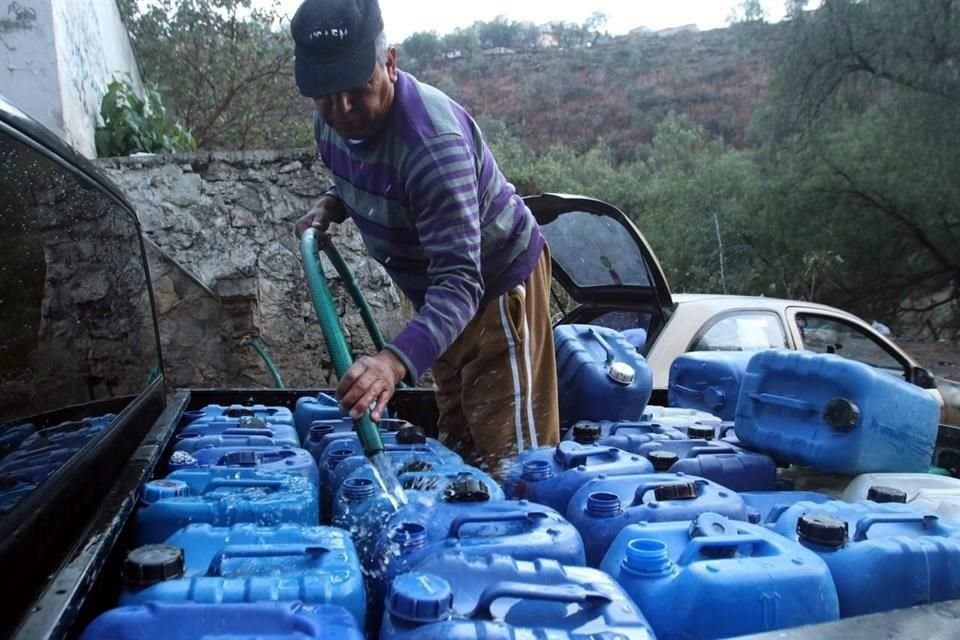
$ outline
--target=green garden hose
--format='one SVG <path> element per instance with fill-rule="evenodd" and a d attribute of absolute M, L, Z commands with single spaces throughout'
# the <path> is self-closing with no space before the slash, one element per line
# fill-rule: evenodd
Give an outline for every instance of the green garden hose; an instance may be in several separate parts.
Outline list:
<path fill-rule="evenodd" d="M 337 313 L 334 301 L 320 262 L 316 238 L 316 230 L 311 228 L 305 231 L 301 238 L 301 251 L 304 270 L 311 296 L 337 377 L 342 379 L 352 363 L 352 357 Z M 383 443 L 378 429 L 370 417 L 368 411 L 359 420 L 355 420 L 355 427 L 365 454 L 370 457 L 383 451 Z"/>
<path fill-rule="evenodd" d="M 332 244 L 328 243 L 324 250 L 327 257 L 331 262 L 359 311 L 363 322 L 367 329 L 377 351 L 384 349 L 385 342 L 369 306 L 349 268 L 339 252 Z"/>

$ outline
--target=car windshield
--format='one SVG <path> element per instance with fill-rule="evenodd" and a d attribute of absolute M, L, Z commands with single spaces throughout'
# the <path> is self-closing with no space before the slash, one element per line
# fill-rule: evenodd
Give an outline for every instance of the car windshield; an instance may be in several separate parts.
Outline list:
<path fill-rule="evenodd" d="M 628 286 L 651 287 L 651 281 L 649 273 L 639 248 L 631 235 L 615 220 L 609 217 L 582 211 L 574 211 L 565 213 L 542 227 L 554 260 L 566 272 L 577 287 Z"/>

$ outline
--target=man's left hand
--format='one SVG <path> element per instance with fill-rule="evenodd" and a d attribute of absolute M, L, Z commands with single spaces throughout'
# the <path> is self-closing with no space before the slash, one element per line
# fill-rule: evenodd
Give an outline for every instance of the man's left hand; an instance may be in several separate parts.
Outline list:
<path fill-rule="evenodd" d="M 386 349 L 373 356 L 365 356 L 358 359 L 348 370 L 340 382 L 336 391 L 342 409 L 349 412 L 351 418 L 359 419 L 375 401 L 375 407 L 371 414 L 373 420 L 378 421 L 392 396 L 396 385 L 406 376 L 406 368 L 396 355 Z"/>

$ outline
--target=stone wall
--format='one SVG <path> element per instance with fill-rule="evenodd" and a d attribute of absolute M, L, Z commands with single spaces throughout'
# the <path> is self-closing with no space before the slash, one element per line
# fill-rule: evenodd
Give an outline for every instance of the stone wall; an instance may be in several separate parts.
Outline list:
<path fill-rule="evenodd" d="M 263 361 L 246 341 L 257 337 L 279 370 L 287 387 L 312 387 L 330 382 L 330 363 L 302 271 L 299 243 L 293 230 L 296 221 L 331 183 L 325 169 L 309 149 L 284 151 L 229 152 L 141 156 L 98 160 L 100 167 L 121 187 L 138 212 L 148 243 L 148 255 L 161 326 L 161 339 L 167 376 L 175 386 L 204 387 L 273 386 L 273 382 Z M 401 330 L 412 311 L 379 265 L 368 258 L 356 228 L 349 222 L 333 228 L 334 242 L 350 266 L 387 340 Z M 354 354 L 370 352 L 373 348 L 361 321 L 330 265 L 324 262 Z"/>

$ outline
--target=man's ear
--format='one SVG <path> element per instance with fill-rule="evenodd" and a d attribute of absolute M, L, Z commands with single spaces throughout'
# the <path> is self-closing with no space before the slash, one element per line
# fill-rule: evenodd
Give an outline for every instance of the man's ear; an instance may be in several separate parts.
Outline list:
<path fill-rule="evenodd" d="M 388 76 L 391 82 L 396 82 L 398 78 L 397 60 L 398 52 L 395 47 L 390 47 L 387 52 L 386 67 Z"/>

